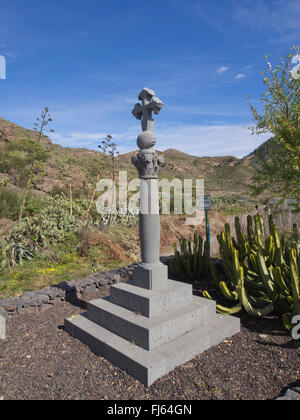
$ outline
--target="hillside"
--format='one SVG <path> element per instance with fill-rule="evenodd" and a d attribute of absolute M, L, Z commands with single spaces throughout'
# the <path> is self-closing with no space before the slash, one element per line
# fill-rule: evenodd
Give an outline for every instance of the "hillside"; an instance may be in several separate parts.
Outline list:
<path fill-rule="evenodd" d="M 92 273 L 110 269 L 140 260 L 138 218 L 124 216 L 116 219 L 101 218 L 96 210 L 95 199 L 89 213 L 86 212 L 98 177 L 112 178 L 112 158 L 99 152 L 80 148 L 66 148 L 54 143 L 45 135 L 39 143 L 28 139 L 37 139 L 37 133 L 1 119 L 0 120 L 0 296 L 18 296 L 24 292 L 38 289 L 70 279 L 82 278 Z M 233 156 L 211 157 L 202 157 L 192 156 L 174 149 L 161 152 L 166 160 L 160 172 L 160 178 L 174 179 L 172 178 L 186 179 L 205 178 L 205 193 L 211 193 L 215 198 L 209 217 L 211 228 L 211 255 L 218 256 L 218 244 L 216 236 L 224 228 L 224 223 L 232 221 L 235 215 L 248 213 L 254 210 L 254 203 L 241 199 L 249 196 L 245 183 L 250 179 L 256 159 L 255 154 L 244 159 L 238 159 Z M 161 215 L 161 255 L 169 255 L 173 253 L 173 244 L 182 237 L 189 238 L 195 233 L 205 236 L 205 223 L 197 221 L 196 226 L 187 226 L 185 215 Z M 116 157 L 116 171 L 126 170 L 129 180 L 137 177 L 137 172 L 130 159 L 137 151 L 133 151 Z M 44 157 L 34 168 L 34 176 L 30 177 L 32 166 L 31 146 Z M 29 178 L 33 183 L 27 198 L 22 220 L 18 222 Z M 21 251 L 26 263 L 22 265 L 15 258 L 15 247 Z M 83 218 L 87 214 L 86 225 L 83 230 Z M 65 196 L 60 196 L 58 192 L 64 192 Z"/>
<path fill-rule="evenodd" d="M 190 155 L 174 149 L 168 149 L 162 153 L 166 161 L 160 172 L 160 178 L 173 179 L 171 178 L 187 179 L 204 178 L 206 193 L 210 193 L 215 196 L 236 194 L 248 196 L 249 192 L 245 184 L 249 181 L 257 160 L 260 149 L 251 154 L 243 159 L 239 159 L 233 156 L 211 157 L 199 157 Z M 111 159 L 99 152 L 80 148 L 66 148 L 51 142 L 48 137 L 44 136 L 41 141 L 49 156 L 44 163 L 44 174 L 35 186 L 36 194 L 48 194 L 59 189 L 63 190 L 67 189 L 66 167 L 64 162 L 67 157 L 70 163 L 70 172 L 72 180 L 72 184 L 75 194 L 82 196 L 89 194 L 100 171 L 103 177 L 112 177 L 112 166 Z M 36 138 L 37 133 L 0 118 L 0 150 L 17 139 L 29 137 Z M 116 157 L 116 170 L 128 170 L 128 180 L 136 177 L 137 173 L 131 162 L 131 157 L 137 152 L 133 151 Z M 0 169 L 0 183 L 14 189 L 22 188 L 22 183 L 16 178 L 16 170 L 12 167 L 5 171 Z"/>
<path fill-rule="evenodd" d="M 270 138 L 270 139 L 264 142 L 257 148 L 251 153 L 247 156 L 248 159 L 252 159 L 252 162 L 256 161 L 257 162 L 260 160 L 264 160 L 266 159 L 274 153 L 274 151 L 278 150 L 278 145 L 275 141 L 274 138 Z"/>

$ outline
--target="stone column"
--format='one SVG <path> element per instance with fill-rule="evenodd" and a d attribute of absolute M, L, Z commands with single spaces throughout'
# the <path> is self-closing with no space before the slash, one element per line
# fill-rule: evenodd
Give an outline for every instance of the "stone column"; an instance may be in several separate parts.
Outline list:
<path fill-rule="evenodd" d="M 153 147 L 156 142 L 156 138 L 153 132 L 154 124 L 152 117 L 152 111 L 158 114 L 163 105 L 161 101 L 155 97 L 152 90 L 146 88 L 139 94 L 139 99 L 143 101 L 143 107 L 136 103 L 133 113 L 135 117 L 142 120 L 142 133 L 138 136 L 137 143 L 140 150 L 138 154 L 132 158 L 132 162 L 139 172 L 140 184 L 140 204 L 139 227 L 142 262 L 134 273 L 134 285 L 151 290 L 167 287 L 167 267 L 160 262 L 160 222 L 158 192 L 158 173 L 159 167 L 163 162 L 163 158 L 157 154 Z"/>

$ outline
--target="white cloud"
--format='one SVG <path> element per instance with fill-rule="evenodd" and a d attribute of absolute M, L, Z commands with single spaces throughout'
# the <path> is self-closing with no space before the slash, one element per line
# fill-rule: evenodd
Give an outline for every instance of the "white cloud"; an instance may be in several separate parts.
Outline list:
<path fill-rule="evenodd" d="M 165 150 L 169 148 L 174 148 L 189 154 L 199 156 L 214 156 L 233 155 L 238 157 L 242 157 L 250 153 L 272 135 L 264 134 L 259 136 L 251 135 L 251 131 L 247 127 L 251 124 L 239 125 L 187 125 L 183 124 L 179 125 L 175 125 L 170 128 L 168 127 L 157 130 L 157 148 L 160 150 Z"/>
<path fill-rule="evenodd" d="M 96 150 L 98 150 L 98 145 L 108 134 L 112 135 L 113 141 L 117 143 L 118 150 L 124 153 L 130 150 L 135 150 L 136 146 L 135 142 L 139 131 L 138 127 L 129 127 L 127 130 L 121 133 L 113 132 L 96 131 L 94 132 L 83 131 L 69 132 L 56 132 L 50 136 L 53 142 L 57 143 L 65 147 L 76 148 L 86 148 Z"/>
<path fill-rule="evenodd" d="M 241 73 L 240 73 L 236 75 L 236 79 L 238 80 L 244 78 L 246 78 L 246 75 Z"/>
<path fill-rule="evenodd" d="M 217 72 L 220 74 L 222 74 L 228 70 L 229 68 L 225 66 L 220 66 L 222 67 L 218 68 Z"/>
<path fill-rule="evenodd" d="M 157 141 L 156 148 L 161 151 L 171 148 L 177 149 L 186 153 L 197 156 L 216 156 L 233 155 L 238 157 L 242 157 L 250 153 L 272 135 L 266 134 L 259 136 L 252 135 L 247 124 L 243 125 L 230 125 L 226 124 L 214 125 L 190 125 L 171 122 L 167 124 L 161 124 L 157 128 L 156 133 Z M 53 136 L 53 140 L 64 146 L 70 147 L 85 148 L 97 150 L 98 140 L 103 139 L 107 133 L 101 132 L 74 132 L 67 134 L 57 133 Z M 139 130 L 136 126 L 132 126 L 122 133 L 111 133 L 115 142 L 117 143 L 118 149 L 121 153 L 137 150 L 136 141 Z"/>
<path fill-rule="evenodd" d="M 85 132 L 72 132 L 64 134 L 62 133 L 56 132 L 50 136 L 54 143 L 58 143 L 64 147 L 77 148 L 81 148 L 96 149 L 100 141 L 105 138 L 108 133 L 100 132 L 91 133 Z"/>
<path fill-rule="evenodd" d="M 271 2 L 268 0 L 258 0 L 254 2 L 251 0 L 244 0 L 238 2 L 233 12 L 233 19 L 242 25 L 246 24 L 260 30 L 270 29 L 281 34 L 286 31 L 291 31 L 296 30 L 299 34 L 299 25 L 300 13 L 299 0 L 290 0 Z"/>
<path fill-rule="evenodd" d="M 177 106 L 178 105 L 172 105 L 168 106 L 167 110 L 168 112 L 177 113 L 181 115 L 197 115 L 211 117 L 211 116 L 218 117 L 244 117 L 249 114 L 249 110 L 243 110 L 240 104 L 225 104 L 220 103 L 212 105 L 187 105 L 185 106 L 181 105 Z"/>
<path fill-rule="evenodd" d="M 300 13 L 299 0 L 238 0 L 230 1 L 227 8 L 220 8 L 220 0 L 173 0 L 174 4 L 184 10 L 188 10 L 199 16 L 202 21 L 213 28 L 221 32 L 230 32 L 234 30 L 233 24 L 240 25 L 243 29 L 250 28 L 260 31 L 266 34 L 265 39 L 267 45 L 271 44 L 286 43 L 290 45 L 297 43 L 300 37 Z M 255 46 L 257 49 L 257 42 Z"/>
<path fill-rule="evenodd" d="M 17 54 L 10 50 L 5 43 L 0 43 L 0 54 L 4 56 L 8 63 L 9 62 L 14 62 L 17 58 Z"/>

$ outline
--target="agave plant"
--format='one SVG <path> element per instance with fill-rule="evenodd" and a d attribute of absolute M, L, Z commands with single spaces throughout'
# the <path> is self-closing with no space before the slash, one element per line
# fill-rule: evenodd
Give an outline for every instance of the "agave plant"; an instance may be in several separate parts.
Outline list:
<path fill-rule="evenodd" d="M 1 241 L 0 265 L 0 268 L 3 269 L 7 267 L 13 267 L 18 264 L 23 265 L 24 260 L 31 260 L 34 256 L 33 252 L 29 248 L 24 245 L 14 241 L 15 240 L 9 240 L 4 237 Z"/>
<path fill-rule="evenodd" d="M 73 204 L 73 214 L 71 215 L 69 209 L 69 201 L 62 193 L 56 196 L 47 198 L 45 207 L 36 215 L 32 217 L 25 217 L 13 227 L 10 236 L 1 240 L 0 265 L 1 269 L 23 263 L 26 260 L 32 259 L 36 253 L 45 251 L 57 244 L 63 244 L 77 236 L 83 225 L 82 216 L 85 210 L 85 206 L 88 205 L 87 201 L 81 200 L 75 200 Z M 90 229 L 102 230 L 110 226 L 119 224 L 126 225 L 136 223 L 138 219 L 137 216 L 128 213 L 124 214 L 118 212 L 114 215 L 101 215 L 91 210 L 89 220 L 83 224 L 88 225 Z"/>

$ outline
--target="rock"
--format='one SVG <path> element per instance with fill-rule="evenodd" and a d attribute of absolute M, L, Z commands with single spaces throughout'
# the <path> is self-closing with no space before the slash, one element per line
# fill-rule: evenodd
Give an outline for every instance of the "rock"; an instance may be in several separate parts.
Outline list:
<path fill-rule="evenodd" d="M 276 399 L 278 400 L 300 400 L 300 392 L 297 391 L 297 388 L 293 388 L 295 389 L 288 389 L 283 397 L 280 397 Z"/>
<path fill-rule="evenodd" d="M 134 271 L 130 270 L 126 272 L 125 276 L 125 280 L 128 281 L 132 279 L 133 277 L 133 272 Z"/>
<path fill-rule="evenodd" d="M 6 310 L 2 307 L 0 307 L 0 316 L 4 317 L 6 319 L 8 315 Z"/>
<path fill-rule="evenodd" d="M 51 287 L 47 287 L 42 289 L 41 289 L 34 292 L 35 294 L 40 295 L 47 295 L 49 290 L 51 289 Z"/>
<path fill-rule="evenodd" d="M 37 298 L 37 306 L 40 306 L 42 304 L 50 302 L 48 301 L 50 300 L 48 295 L 46 294 L 38 294 L 36 300 Z"/>
<path fill-rule="evenodd" d="M 20 299 L 18 298 L 12 298 L 10 299 L 4 299 L 0 300 L 0 306 L 6 310 L 8 312 L 16 312 L 18 308 L 20 305 Z"/>
<path fill-rule="evenodd" d="M 27 292 L 20 298 L 21 302 L 21 306 L 24 308 L 33 307 L 37 307 L 42 305 L 43 304 L 48 302 L 49 300 L 49 296 L 46 294 L 40 294 L 33 292 Z"/>
<path fill-rule="evenodd" d="M 113 284 L 115 284 L 119 283 L 123 281 L 123 279 L 120 274 L 113 274 L 112 278 Z"/>
<path fill-rule="evenodd" d="M 92 276 L 93 280 L 97 286 L 99 288 L 108 284 L 109 284 L 109 278 L 106 277 L 108 276 L 101 274 L 103 275 L 94 275 Z"/>
<path fill-rule="evenodd" d="M 66 282 L 69 287 L 74 288 L 76 284 L 76 281 L 75 280 L 71 280 L 71 281 Z"/>
<path fill-rule="evenodd" d="M 51 301 L 57 298 L 61 294 L 65 295 L 65 292 L 60 289 L 59 289 L 55 287 L 49 287 L 45 289 L 44 288 L 45 292 Z"/>
<path fill-rule="evenodd" d="M 87 287 L 86 288 L 84 291 L 86 294 L 91 295 L 96 293 L 97 289 L 96 285 L 94 284 L 92 285 L 91 285 Z"/>
<path fill-rule="evenodd" d="M 65 291 L 66 292 L 75 291 L 75 281 L 73 280 L 74 281 L 67 282 L 63 282 L 59 283 L 56 287 L 59 289 L 61 289 Z"/>
<path fill-rule="evenodd" d="M 21 299 L 26 299 L 34 297 L 37 293 L 38 292 L 25 292 L 21 297 Z"/>
<path fill-rule="evenodd" d="M 53 287 L 52 292 L 53 299 L 57 298 L 57 297 L 61 298 L 65 298 L 66 294 L 66 291 L 62 289 L 57 287 Z M 48 295 L 50 298 L 49 294 Z"/>
<path fill-rule="evenodd" d="M 92 284 L 94 282 L 89 278 L 85 279 L 84 279 L 76 281 L 76 289 L 83 288 L 84 288 Z"/>

